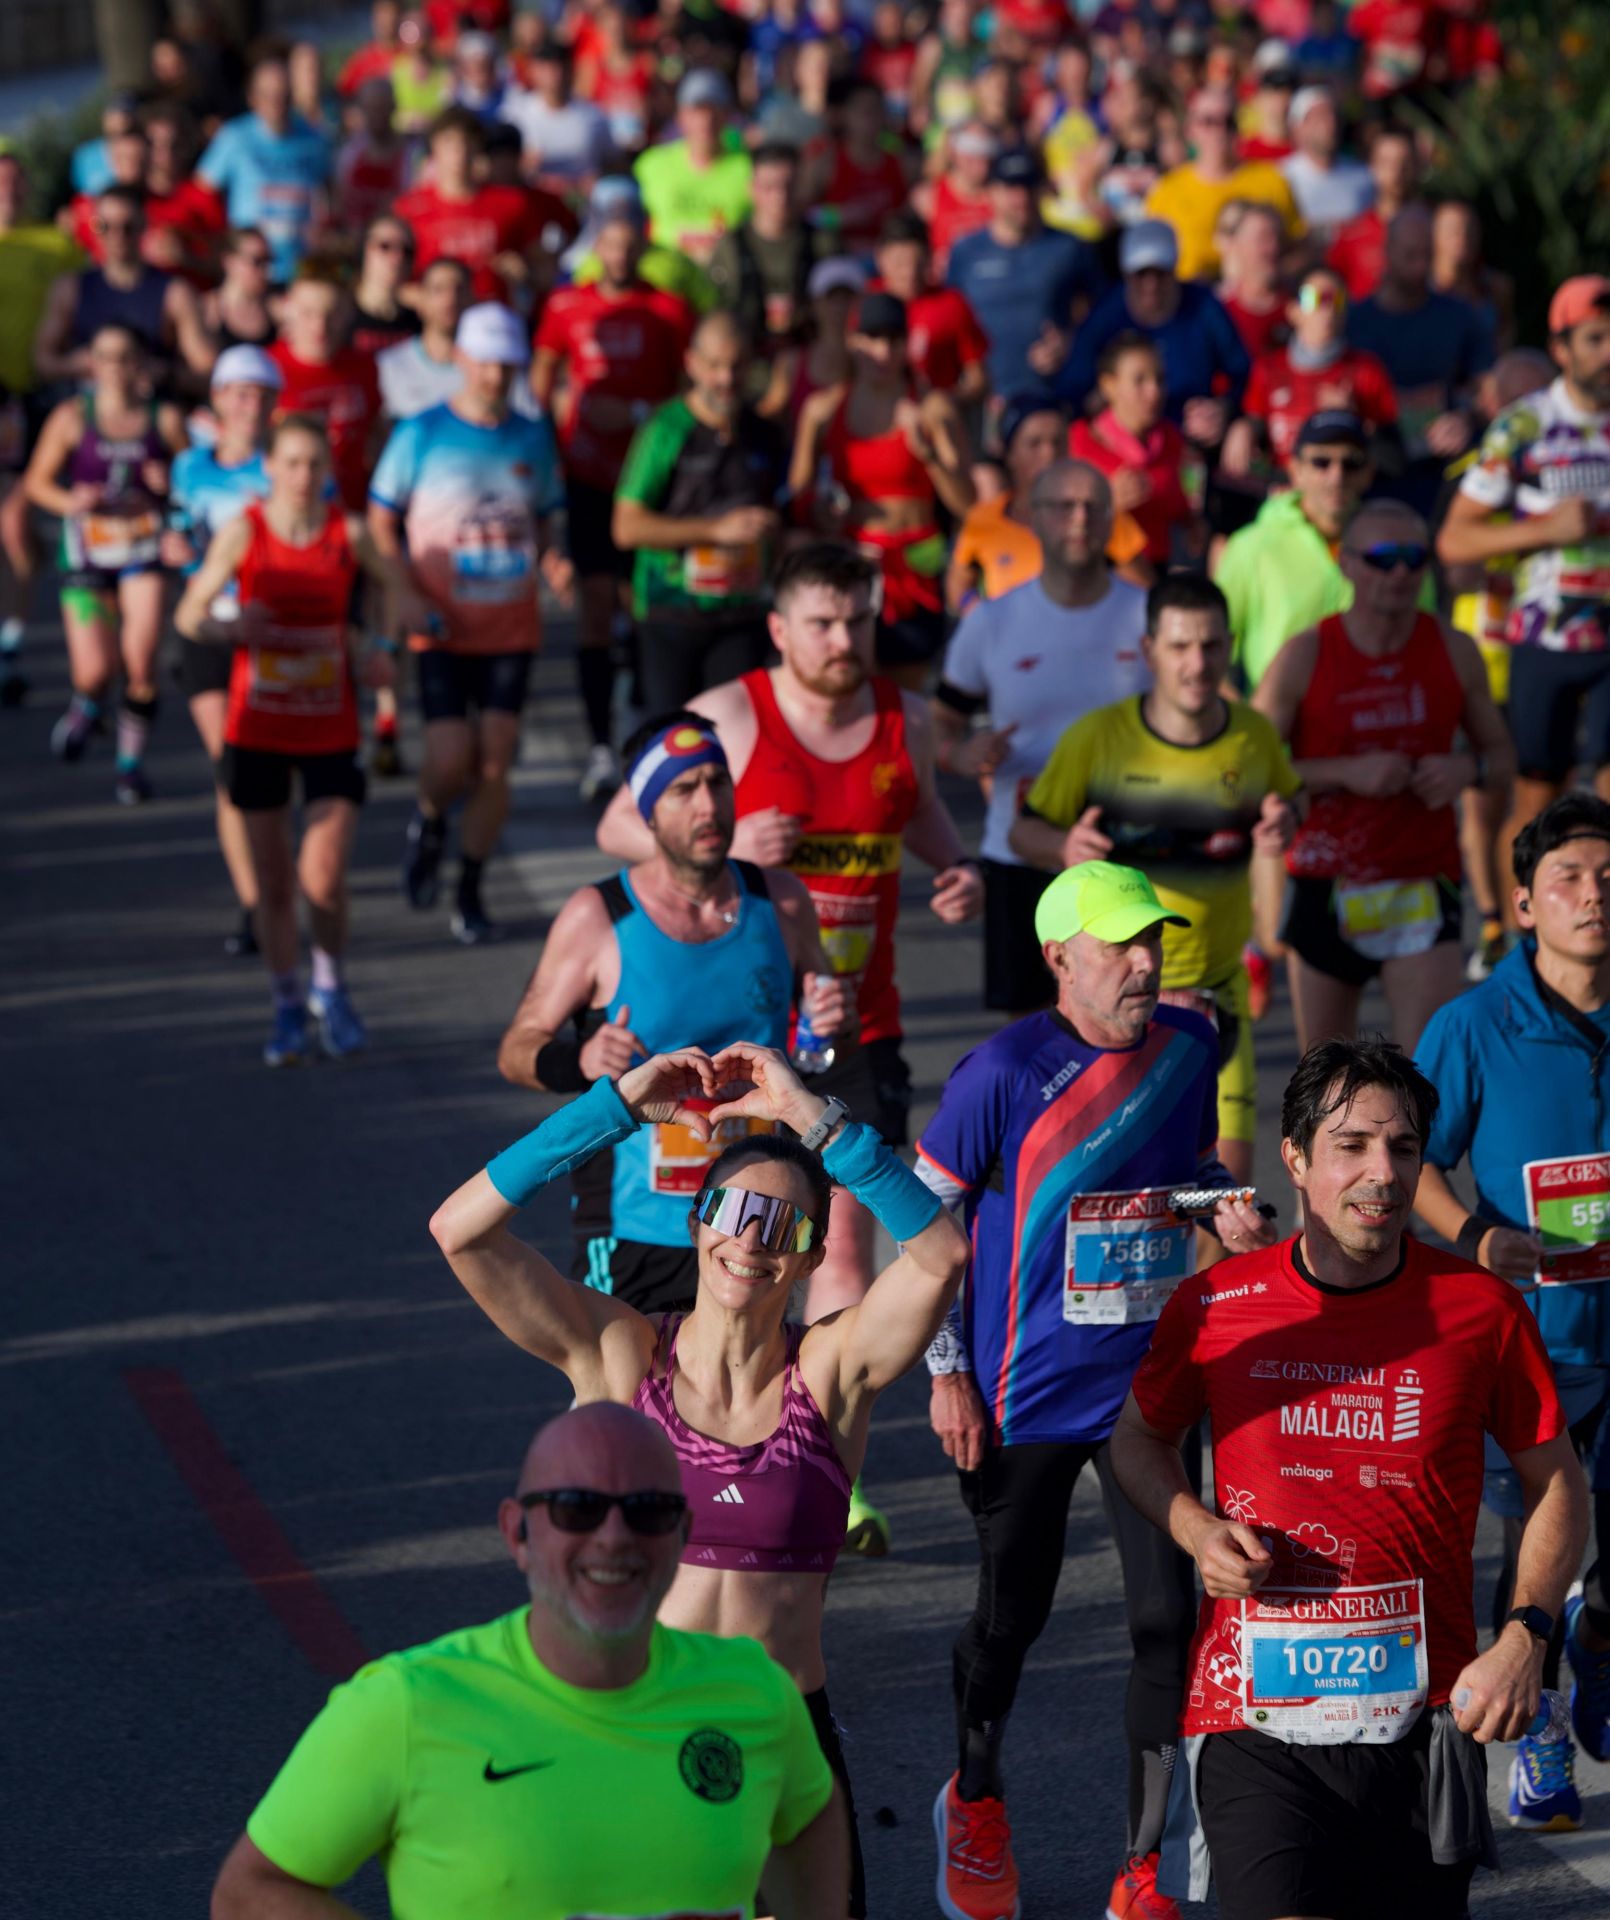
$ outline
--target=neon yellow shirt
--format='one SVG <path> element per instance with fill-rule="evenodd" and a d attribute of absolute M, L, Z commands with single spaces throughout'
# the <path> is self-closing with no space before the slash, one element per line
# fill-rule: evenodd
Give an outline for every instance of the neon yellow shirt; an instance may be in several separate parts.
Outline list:
<path fill-rule="evenodd" d="M 1214 279 L 1221 268 L 1213 232 L 1220 212 L 1229 201 L 1239 199 L 1270 206 L 1282 217 L 1288 241 L 1300 239 L 1306 231 L 1286 176 L 1269 162 L 1250 162 L 1239 167 L 1224 181 L 1210 182 L 1202 178 L 1193 165 L 1187 163 L 1164 174 L 1151 189 L 1145 204 L 1146 215 L 1166 220 L 1174 229 L 1179 245 L 1178 277 L 1185 280 Z"/>
<path fill-rule="evenodd" d="M 582 1690 L 556 1679 L 535 1658 L 525 1609 L 375 1661 L 333 1692 L 250 1818 L 248 1836 L 282 1871 L 322 1888 L 336 1887 L 376 1855 L 384 1866 L 393 1920 L 580 1920 L 580 1916 L 749 1916 L 769 1850 L 794 1838 L 828 1803 L 832 1782 L 798 1688 L 752 1639 L 719 1639 L 655 1626 L 645 1674 L 618 1691 Z"/>
<path fill-rule="evenodd" d="M 742 223 L 751 210 L 751 161 L 746 151 L 719 151 L 706 168 L 695 168 L 689 159 L 685 141 L 677 140 L 647 149 L 636 161 L 634 170 L 649 218 L 652 238 L 659 245 L 705 257 L 716 238 Z"/>
<path fill-rule="evenodd" d="M 52 285 L 62 274 L 82 270 L 89 262 L 72 240 L 53 226 L 33 225 L 14 228 L 0 235 L 0 287 L 5 290 L 0 302 L 0 388 L 17 394 L 31 392 L 38 382 L 33 360 L 34 336 Z"/>
<path fill-rule="evenodd" d="M 638 266 L 638 276 L 647 284 L 686 300 L 700 316 L 709 312 L 718 304 L 719 294 L 709 276 L 696 262 L 668 248 L 650 244 L 644 247 Z M 576 263 L 572 272 L 572 282 L 577 285 L 590 285 L 601 277 L 603 268 L 596 252 L 589 252 Z"/>
<path fill-rule="evenodd" d="M 1270 721 L 1241 702 L 1229 702 L 1225 726 L 1214 739 L 1198 747 L 1179 746 L 1158 736 L 1142 717 L 1142 696 L 1134 696 L 1086 715 L 1065 731 L 1026 798 L 1025 806 L 1060 828 L 1070 828 L 1087 806 L 1101 806 L 1100 830 L 1115 842 L 1111 858 L 1148 875 L 1165 907 L 1190 919 L 1190 927 L 1163 926 L 1163 989 L 1219 988 L 1237 971 L 1252 926 L 1249 880 L 1250 836 L 1264 798 L 1270 791 L 1289 798 L 1301 787 L 1282 741 Z"/>

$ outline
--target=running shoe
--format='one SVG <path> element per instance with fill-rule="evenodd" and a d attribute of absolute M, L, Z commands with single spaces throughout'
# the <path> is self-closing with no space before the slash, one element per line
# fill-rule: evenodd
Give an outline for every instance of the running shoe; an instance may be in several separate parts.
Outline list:
<path fill-rule="evenodd" d="M 951 1920 L 1019 1920 L 1019 1874 L 1012 1854 L 1010 1826 L 1004 1804 L 995 1797 L 963 1802 L 956 1793 L 958 1776 L 953 1775 L 941 1790 L 934 1805 L 934 1821 L 939 1853 L 936 1893 L 940 1910 Z"/>
<path fill-rule="evenodd" d="M 330 1058 L 344 1058 L 363 1050 L 367 1044 L 367 1029 L 355 1010 L 345 989 L 338 987 L 322 991 L 315 989 L 309 994 L 308 1010 L 319 1023 L 321 1046 Z"/>
<path fill-rule="evenodd" d="M 303 1064 L 309 1049 L 308 1014 L 304 1005 L 276 1007 L 270 1035 L 263 1049 L 263 1060 L 268 1066 L 276 1068 Z"/>
<path fill-rule="evenodd" d="M 73 763 L 82 757 L 92 735 L 96 730 L 96 715 L 94 709 L 87 706 L 75 697 L 52 730 L 51 747 L 54 754 L 64 762 Z"/>
<path fill-rule="evenodd" d="M 225 937 L 223 944 L 226 955 L 237 958 L 256 956 L 259 951 L 251 910 L 243 909 L 237 928 Z"/>
<path fill-rule="evenodd" d="M 1249 1015 L 1254 1022 L 1261 1021 L 1267 1013 L 1272 995 L 1273 971 L 1269 958 L 1256 946 L 1250 943 L 1243 950 L 1243 961 L 1249 977 Z"/>
<path fill-rule="evenodd" d="M 1565 1605 L 1565 1652 L 1573 1673 L 1570 1706 L 1572 1726 L 1577 1741 L 1592 1759 L 1602 1762 L 1610 1759 L 1610 1650 L 1598 1651 L 1588 1649 L 1579 1641 L 1585 1597 L 1580 1581 L 1572 1588 Z"/>
<path fill-rule="evenodd" d="M 427 910 L 436 904 L 439 888 L 439 875 L 446 839 L 446 822 L 442 819 L 429 820 L 416 811 L 408 824 L 402 886 L 411 906 L 417 910 Z"/>
<path fill-rule="evenodd" d="M 407 770 L 403 762 L 398 741 L 394 732 L 375 736 L 369 758 L 369 769 L 377 778 L 396 778 L 405 775 Z"/>
<path fill-rule="evenodd" d="M 451 916 L 450 929 L 453 937 L 459 944 L 470 947 L 492 944 L 502 937 L 502 928 L 490 918 L 480 904 L 460 902 Z"/>
<path fill-rule="evenodd" d="M 1467 963 L 1466 976 L 1471 983 L 1479 983 L 1486 980 L 1505 955 L 1509 945 L 1509 938 L 1501 923 L 1484 921 L 1480 938 Z"/>
<path fill-rule="evenodd" d="M 1181 1920 L 1180 1908 L 1174 1900 L 1160 1893 L 1156 1884 L 1159 1854 L 1155 1852 L 1144 1856 L 1132 1856 L 1115 1881 L 1106 1910 L 1106 1920 Z"/>
<path fill-rule="evenodd" d="M 622 784 L 622 776 L 618 760 L 612 747 L 605 743 L 598 743 L 590 751 L 579 786 L 579 794 L 582 801 L 590 802 L 611 796 Z"/>
<path fill-rule="evenodd" d="M 890 1528 L 885 1515 L 865 1499 L 858 1479 L 852 1486 L 844 1547 L 846 1551 L 866 1557 L 884 1558 L 890 1550 Z"/>
<path fill-rule="evenodd" d="M 153 789 L 150 781 L 142 766 L 119 769 L 115 782 L 115 796 L 119 805 L 132 806 L 142 804 L 152 798 Z"/>
<path fill-rule="evenodd" d="M 1544 1741 L 1523 1735 L 1511 1765 L 1508 1820 L 1513 1827 L 1545 1832 L 1580 1830 L 1583 1823 L 1581 1800 L 1573 1778 L 1574 1749 L 1569 1737 Z"/>

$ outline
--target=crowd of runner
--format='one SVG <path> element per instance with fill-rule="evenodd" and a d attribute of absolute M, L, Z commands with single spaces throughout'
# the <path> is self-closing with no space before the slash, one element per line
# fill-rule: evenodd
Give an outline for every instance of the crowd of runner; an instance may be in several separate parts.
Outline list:
<path fill-rule="evenodd" d="M 952 1920 L 1016 1920 L 1021 1904 L 1002 1753 L 1015 1694 L 1055 1594 L 1074 1482 L 1094 1468 L 1121 1563 L 1130 1639 L 1128 1811 L 1107 1920 L 1168 1920 L 1212 1881 L 1224 1920 L 1375 1916 L 1383 1873 L 1405 1909 L 1463 1920 L 1475 1866 L 1493 1863 L 1484 1748 L 1510 1740 L 1509 1820 L 1542 1831 L 1581 1825 L 1576 1753 L 1610 1762 L 1610 1582 L 1586 1550 L 1610 1528 L 1610 279 L 1585 269 L 1553 290 L 1535 336 L 1468 203 L 1437 195 L 1428 92 L 1478 113 L 1507 56 L 1480 0 L 769 0 L 375 2 L 368 41 L 336 64 L 305 43 L 234 49 L 187 0 L 139 92 L 111 97 L 58 205 L 0 141 L 0 701 L 24 729 L 64 639 L 71 697 L 38 723 L 78 784 L 110 750 L 117 801 L 160 806 L 146 763 L 158 703 L 175 676 L 216 781 L 218 842 L 235 900 L 223 945 L 267 967 L 273 1068 L 369 1044 L 348 988 L 349 870 L 368 778 L 415 781 L 399 885 L 467 946 L 499 936 L 487 901 L 544 622 L 561 608 L 576 631 L 579 795 L 616 870 L 565 902 L 496 1053 L 503 1078 L 565 1103 L 443 1202 L 431 1228 L 461 1284 L 507 1337 L 567 1376 L 579 1408 L 537 1436 L 498 1519 L 530 1608 L 369 1667 L 315 1719 L 223 1870 L 219 1915 L 345 1913 L 329 1890 L 379 1854 L 397 1914 L 874 1914 L 820 1639 L 834 1557 L 891 1545 L 858 1480 L 877 1394 L 927 1355 L 932 1419 L 979 1537 L 979 1601 L 955 1643 L 956 1752 L 934 1802 L 937 1907 Z M 979 925 L 994 1035 L 961 1059 L 914 1143 L 894 940 L 905 852 L 928 867 L 941 926 Z M 1279 1129 L 1300 1230 L 1282 1241 L 1254 1181 L 1258 1025 L 1284 967 L 1302 1053 Z M 573 1196 L 569 1276 L 510 1231 L 521 1207 L 562 1177 Z M 1483 1498 L 1505 1527 L 1490 1644 L 1478 1653 L 1471 1550 Z M 1358 1037 L 1363 992 L 1380 981 L 1393 1042 Z M 976 858 L 944 797 L 981 794 Z M 53 566 L 60 623 L 37 617 Z"/>

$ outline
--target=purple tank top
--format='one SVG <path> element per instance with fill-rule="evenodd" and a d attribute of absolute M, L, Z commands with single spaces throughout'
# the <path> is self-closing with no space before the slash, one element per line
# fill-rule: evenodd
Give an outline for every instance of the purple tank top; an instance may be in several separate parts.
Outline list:
<path fill-rule="evenodd" d="M 140 434 L 122 439 L 108 434 L 96 420 L 92 395 L 85 396 L 84 430 L 69 459 L 67 485 L 88 484 L 103 489 L 99 506 L 64 523 L 62 533 L 69 568 L 109 573 L 155 566 L 159 560 L 163 519 L 161 504 L 145 485 L 142 470 L 148 461 L 167 467 L 173 458 L 159 430 L 153 408 Z"/>
<path fill-rule="evenodd" d="M 800 1375 L 797 1359 L 804 1329 L 786 1324 L 787 1353 L 782 1418 L 771 1436 L 750 1445 L 733 1445 L 695 1431 L 681 1418 L 674 1403 L 675 1345 L 683 1315 L 663 1321 L 652 1368 L 635 1393 L 632 1405 L 662 1428 L 677 1453 L 693 1524 L 681 1561 L 685 1564 L 744 1571 L 831 1571 L 845 1536 L 852 1483 L 820 1410 Z"/>

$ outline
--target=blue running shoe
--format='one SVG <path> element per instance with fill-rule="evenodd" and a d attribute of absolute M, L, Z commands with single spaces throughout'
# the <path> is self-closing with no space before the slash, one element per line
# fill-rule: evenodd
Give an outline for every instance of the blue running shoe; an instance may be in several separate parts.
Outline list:
<path fill-rule="evenodd" d="M 1583 1824 L 1581 1801 L 1573 1779 L 1574 1748 L 1569 1738 L 1544 1741 L 1525 1736 L 1519 1742 L 1511 1768 L 1508 1821 L 1514 1827 L 1543 1832 L 1579 1830 Z"/>
<path fill-rule="evenodd" d="M 275 1068 L 302 1064 L 309 1049 L 308 1016 L 305 1007 L 299 1005 L 276 1007 L 270 1035 L 263 1049 L 263 1059 L 268 1066 Z"/>
<path fill-rule="evenodd" d="M 331 1058 L 343 1058 L 363 1050 L 367 1044 L 367 1031 L 343 987 L 323 992 L 316 990 L 309 994 L 309 1012 L 319 1021 L 321 1045 Z"/>
<path fill-rule="evenodd" d="M 1594 1651 L 1582 1646 L 1578 1632 L 1586 1600 L 1579 1582 L 1568 1596 L 1565 1608 L 1565 1652 L 1573 1673 L 1570 1704 L 1572 1726 L 1577 1740 L 1592 1759 L 1602 1762 L 1610 1758 L 1610 1650 Z"/>

